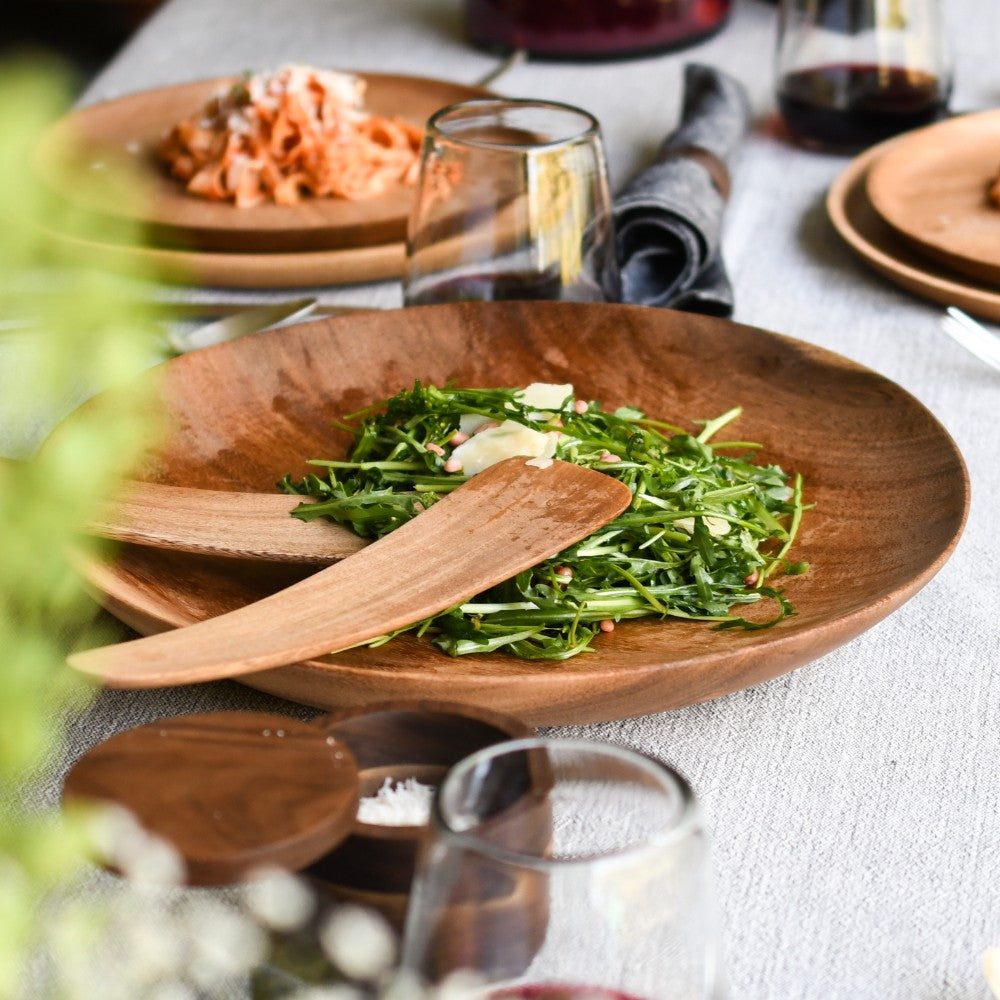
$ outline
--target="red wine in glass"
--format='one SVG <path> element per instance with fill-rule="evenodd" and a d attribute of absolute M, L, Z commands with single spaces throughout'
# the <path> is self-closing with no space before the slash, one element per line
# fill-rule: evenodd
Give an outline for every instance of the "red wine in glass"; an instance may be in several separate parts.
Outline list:
<path fill-rule="evenodd" d="M 778 102 L 781 113 L 792 133 L 802 142 L 827 148 L 850 150 L 864 148 L 900 132 L 932 123 L 944 116 L 949 96 L 948 87 L 933 74 L 920 70 L 866 63 L 833 63 L 789 72 L 778 83 Z"/>
<path fill-rule="evenodd" d="M 557 984 L 534 984 L 504 988 L 490 993 L 487 1000 L 639 1000 L 639 998 L 618 991 L 604 988 Z"/>
<path fill-rule="evenodd" d="M 412 286 L 407 293 L 407 304 L 412 305 L 472 301 L 543 300 L 606 301 L 610 296 L 596 286 L 581 281 L 575 284 L 563 285 L 559 270 L 553 267 L 540 271 L 523 270 L 467 272 L 439 278 L 432 276 Z"/>

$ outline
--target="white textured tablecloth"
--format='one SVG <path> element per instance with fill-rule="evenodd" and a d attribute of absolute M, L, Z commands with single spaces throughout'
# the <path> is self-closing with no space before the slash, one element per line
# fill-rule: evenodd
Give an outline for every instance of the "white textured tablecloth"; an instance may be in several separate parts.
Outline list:
<path fill-rule="evenodd" d="M 672 127 L 678 114 L 681 67 L 689 59 L 718 64 L 749 86 L 757 121 L 736 168 L 722 249 L 735 286 L 737 320 L 787 333 L 846 355 L 901 384 L 930 408 L 954 437 L 968 462 L 973 488 L 972 516 L 955 555 L 928 587 L 886 621 L 834 653 L 785 677 L 707 704 L 628 721 L 558 730 L 639 748 L 676 766 L 691 779 L 711 825 L 731 997 L 785 1000 L 985 1000 L 978 955 L 1000 939 L 1000 541 L 997 512 L 1000 483 L 996 407 L 1000 400 L 1000 377 L 953 344 L 939 329 L 940 309 L 889 285 L 853 256 L 828 223 L 822 203 L 827 188 L 847 160 L 793 149 L 774 130 L 771 73 L 775 9 L 757 0 L 743 0 L 723 33 L 688 52 L 602 64 L 524 63 L 494 85 L 503 93 L 563 99 L 594 111 L 603 124 L 613 182 L 620 185 Z M 170 0 L 98 77 L 83 99 L 98 100 L 161 84 L 295 61 L 473 81 L 496 62 L 461 41 L 459 0 Z M 73 728 L 70 759 L 111 732 L 163 715 L 226 706 L 271 706 L 277 703 L 233 683 L 161 692 L 106 693 Z M 983 108 L 1000 103 L 1000 6 L 993 0 L 949 0 L 947 7 L 957 57 L 956 108 Z M 321 290 L 325 302 L 389 307 L 400 303 L 399 286 L 392 283 Z M 181 290 L 174 297 L 267 298 L 266 294 Z"/>

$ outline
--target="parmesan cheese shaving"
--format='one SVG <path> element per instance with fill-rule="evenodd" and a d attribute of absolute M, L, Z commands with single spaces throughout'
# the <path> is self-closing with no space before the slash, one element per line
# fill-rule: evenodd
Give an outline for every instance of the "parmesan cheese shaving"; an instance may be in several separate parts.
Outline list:
<path fill-rule="evenodd" d="M 524 406 L 543 411 L 558 411 L 566 399 L 574 395 L 574 388 L 572 384 L 531 383 L 517 394 L 517 399 Z"/>
<path fill-rule="evenodd" d="M 538 458 L 552 458 L 555 453 L 558 436 L 555 432 L 539 432 L 514 421 L 506 420 L 498 426 L 485 428 L 454 449 L 451 457 L 460 462 L 463 474 L 472 476 L 505 459 L 515 457 Z"/>
<path fill-rule="evenodd" d="M 701 517 L 710 535 L 714 537 L 720 537 L 728 533 L 731 527 L 729 521 L 724 518 L 709 515 Z M 674 521 L 674 525 L 689 534 L 694 534 L 695 520 L 693 516 L 679 518 Z"/>

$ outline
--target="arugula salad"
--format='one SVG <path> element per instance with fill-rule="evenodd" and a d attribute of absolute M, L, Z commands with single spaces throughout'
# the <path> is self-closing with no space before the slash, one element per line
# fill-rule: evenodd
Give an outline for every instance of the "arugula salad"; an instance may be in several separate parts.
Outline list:
<path fill-rule="evenodd" d="M 562 660 L 590 650 L 596 637 L 624 620 L 644 617 L 698 619 L 720 628 L 768 629 L 795 612 L 773 578 L 806 572 L 808 565 L 788 559 L 804 509 L 802 479 L 776 465 L 755 463 L 756 442 L 719 439 L 721 431 L 740 416 L 740 407 L 708 420 L 694 421 L 694 431 L 653 419 L 628 406 L 607 412 L 598 401 L 577 399 L 572 385 L 534 384 L 526 388 L 472 389 L 416 384 L 412 388 L 334 423 L 352 435 L 350 454 L 344 461 L 314 459 L 309 464 L 323 471 L 295 481 L 288 475 L 278 485 L 287 492 L 316 498 L 292 512 L 304 521 L 326 516 L 368 538 L 379 538 L 416 516 L 490 464 L 516 455 L 541 464 L 555 458 L 593 468 L 623 481 L 634 494 L 630 508 L 595 533 L 514 578 L 458 606 L 402 630 L 426 635 L 447 654 L 458 655 L 504 650 L 522 658 Z M 762 602 L 767 613 L 747 618 L 736 609 Z M 379 646 L 398 632 L 367 644 Z"/>

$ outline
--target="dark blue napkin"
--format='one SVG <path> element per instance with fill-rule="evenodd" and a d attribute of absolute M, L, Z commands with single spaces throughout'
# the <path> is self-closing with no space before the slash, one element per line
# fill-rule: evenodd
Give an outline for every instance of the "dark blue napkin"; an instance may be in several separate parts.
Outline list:
<path fill-rule="evenodd" d="M 614 214 L 624 302 L 728 316 L 733 312 L 733 292 L 719 250 L 723 213 L 728 198 L 730 165 L 750 123 L 750 105 L 744 86 L 725 73 L 707 65 L 690 64 L 685 67 L 683 103 L 680 126 L 664 141 L 654 161 L 628 184 L 614 200 Z"/>

